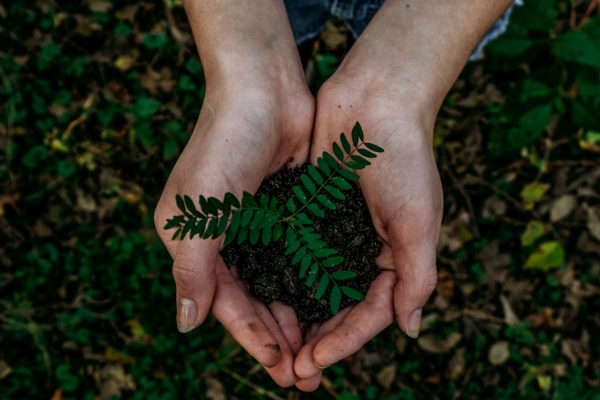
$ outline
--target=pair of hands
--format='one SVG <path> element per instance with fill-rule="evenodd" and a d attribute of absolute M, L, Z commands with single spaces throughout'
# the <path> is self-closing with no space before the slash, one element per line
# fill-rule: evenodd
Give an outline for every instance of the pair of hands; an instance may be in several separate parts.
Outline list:
<path fill-rule="evenodd" d="M 416 337 L 420 326 L 421 309 L 435 287 L 437 278 L 435 252 L 442 212 L 442 191 L 431 145 L 431 120 L 409 105 L 411 101 L 390 88 L 365 87 L 340 70 L 320 90 L 316 102 L 307 87 L 285 88 L 255 79 L 236 79 L 207 94 L 197 125 L 189 142 L 171 174 L 157 208 L 155 218 L 157 230 L 174 260 L 173 274 L 177 287 L 177 319 L 179 330 L 186 332 L 200 325 L 210 311 L 245 349 L 262 364 L 280 386 L 296 385 L 300 390 L 313 391 L 319 386 L 322 369 L 352 354 L 395 320 L 409 336 Z M 328 322 L 314 325 L 303 339 L 294 310 L 278 302 L 266 306 L 248 294 L 247 286 L 237 279 L 236 268 L 229 270 L 219 254 L 223 239 L 171 241 L 172 232 L 162 230 L 167 219 L 179 213 L 174 201 L 176 194 L 186 194 L 196 199 L 200 194 L 221 198 L 227 190 L 239 196 L 244 191 L 255 192 L 264 178 L 275 172 L 291 159 L 299 166 L 307 160 L 316 166 L 316 158 L 345 132 L 349 133 L 356 120 L 360 122 L 369 141 L 383 147 L 385 151 L 372 166 L 360 171 L 360 184 L 383 247 L 377 262 L 382 271 L 366 295 L 366 300 L 341 311 Z"/>

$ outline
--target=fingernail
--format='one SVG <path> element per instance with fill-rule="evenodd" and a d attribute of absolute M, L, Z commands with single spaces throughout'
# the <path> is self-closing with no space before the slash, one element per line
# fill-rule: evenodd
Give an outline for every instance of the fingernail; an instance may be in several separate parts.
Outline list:
<path fill-rule="evenodd" d="M 192 330 L 196 326 L 197 314 L 197 307 L 193 301 L 185 298 L 180 298 L 178 302 L 177 319 L 177 324 L 178 330 L 182 333 L 186 333 Z"/>
<path fill-rule="evenodd" d="M 326 366 L 320 366 L 315 363 L 315 366 L 320 369 L 324 369 L 329 367 L 334 364 L 330 364 Z"/>
<path fill-rule="evenodd" d="M 422 309 L 420 308 L 412 313 L 408 321 L 406 328 L 406 334 L 411 338 L 415 339 L 419 336 L 420 325 L 422 313 Z"/>

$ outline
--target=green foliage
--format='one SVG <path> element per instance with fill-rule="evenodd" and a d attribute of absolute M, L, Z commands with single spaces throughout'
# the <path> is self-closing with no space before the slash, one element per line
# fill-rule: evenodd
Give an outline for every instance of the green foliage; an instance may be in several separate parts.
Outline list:
<path fill-rule="evenodd" d="M 372 164 L 357 153 L 372 159 L 376 158 L 376 153 L 382 153 L 383 149 L 373 144 L 364 142 L 364 134 L 358 121 L 351 132 L 352 147 L 343 132 L 340 136 L 341 147 L 335 141 L 332 146 L 333 153 L 340 163 L 329 153 L 325 152 L 318 159 L 318 167 L 308 166 L 308 175 L 302 173 L 301 178 L 303 188 L 294 185 L 293 189 L 296 199 L 289 197 L 285 207 L 277 207 L 279 201 L 275 198 L 269 199 L 263 194 L 258 203 L 250 193 L 244 192 L 241 200 L 231 193 L 226 193 L 222 202 L 216 198 L 200 196 L 198 201 L 199 211 L 190 196 L 176 196 L 176 204 L 183 214 L 175 216 L 164 225 L 165 230 L 177 228 L 171 239 L 184 240 L 188 234 L 190 239 L 197 235 L 203 239 L 215 239 L 225 234 L 224 246 L 234 243 L 241 244 L 247 239 L 253 246 L 260 241 L 267 247 L 271 241 L 276 241 L 283 237 L 283 226 L 286 225 L 285 242 L 285 255 L 293 255 L 292 264 L 299 265 L 299 277 L 304 278 L 308 272 L 306 283 L 310 287 L 319 278 L 316 294 L 317 300 L 324 296 L 328 288 L 332 287 L 329 301 L 333 315 L 338 312 L 342 293 L 355 300 L 364 300 L 364 295 L 352 288 L 345 286 L 338 286 L 338 281 L 355 278 L 356 273 L 349 271 L 336 271 L 330 274 L 327 269 L 344 263 L 344 258 L 336 255 L 338 251 L 328 248 L 311 226 L 313 222 L 304 210 L 319 218 L 325 217 L 325 209 L 336 210 L 336 205 L 324 192 L 338 200 L 345 200 L 344 194 L 333 186 L 329 185 L 330 181 L 342 189 L 351 189 L 350 182 L 358 180 L 360 176 L 346 168 L 361 169 Z"/>

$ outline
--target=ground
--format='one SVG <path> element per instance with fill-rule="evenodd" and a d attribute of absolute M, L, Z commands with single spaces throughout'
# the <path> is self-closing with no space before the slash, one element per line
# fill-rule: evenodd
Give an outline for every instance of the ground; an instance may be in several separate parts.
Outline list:
<path fill-rule="evenodd" d="M 38 0 L 34 2 L 3 2 L 0 10 L 0 399 L 165 399 L 183 398 L 232 399 L 569 399 L 600 400 L 600 345 L 594 340 L 600 333 L 600 112 L 600 19 L 597 0 L 527 0 L 515 10 L 507 34 L 487 46 L 485 60 L 468 64 L 443 103 L 435 128 L 435 150 L 444 187 L 445 205 L 438 260 L 439 286 L 424 310 L 422 335 L 413 341 L 392 325 L 357 353 L 325 370 L 321 387 L 311 395 L 277 387 L 260 366 L 211 317 L 200 329 L 185 335 L 177 333 L 171 260 L 153 227 L 153 211 L 167 177 L 188 138 L 200 110 L 205 89 L 202 70 L 181 5 L 175 0 L 69 2 L 65 0 Z M 349 43 L 345 30 L 330 26 L 321 38 L 307 46 L 309 79 L 314 90 L 333 72 Z"/>

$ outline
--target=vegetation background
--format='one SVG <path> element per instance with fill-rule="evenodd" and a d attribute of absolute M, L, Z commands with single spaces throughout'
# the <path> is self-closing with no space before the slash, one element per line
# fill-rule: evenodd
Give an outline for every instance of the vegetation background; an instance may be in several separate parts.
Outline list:
<path fill-rule="evenodd" d="M 213 318 L 191 334 L 180 335 L 175 328 L 174 284 L 171 275 L 171 259 L 156 234 L 151 217 L 164 184 L 195 123 L 205 91 L 203 72 L 181 4 L 174 0 L 73 1 L 39 0 L 0 3 L 0 399 L 258 399 L 569 399 L 600 400 L 600 131 L 600 7 L 597 0 L 527 0 L 515 10 L 507 33 L 487 47 L 485 60 L 469 63 L 446 98 L 435 128 L 435 148 L 445 192 L 445 211 L 439 247 L 439 286 L 425 309 L 421 337 L 412 341 L 392 325 L 356 354 L 325 370 L 321 387 L 313 395 L 276 387 L 262 368 L 242 350 Z M 318 40 L 308 45 L 308 79 L 315 90 L 333 71 L 350 44 L 346 30 L 332 23 Z"/>

